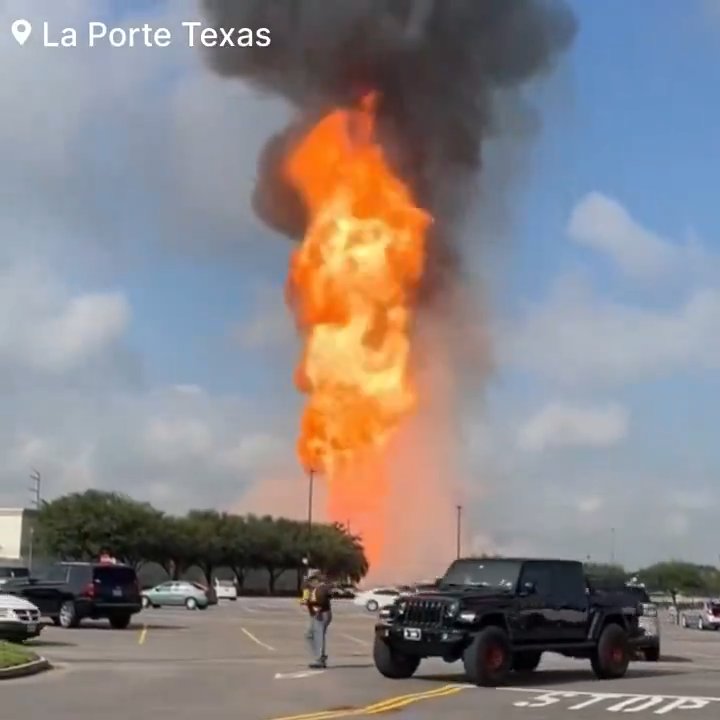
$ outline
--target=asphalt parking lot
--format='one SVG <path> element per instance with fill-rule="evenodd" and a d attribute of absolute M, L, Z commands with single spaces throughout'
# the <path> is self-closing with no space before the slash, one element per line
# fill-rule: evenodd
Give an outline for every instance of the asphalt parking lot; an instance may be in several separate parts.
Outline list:
<path fill-rule="evenodd" d="M 375 671 L 370 657 L 373 617 L 348 604 L 336 603 L 335 618 L 330 631 L 330 667 L 324 671 L 310 671 L 303 636 L 307 618 L 295 601 L 242 599 L 203 611 L 164 609 L 142 611 L 129 631 L 111 631 L 105 623 L 87 624 L 76 630 L 46 628 L 35 649 L 53 662 L 56 669 L 35 678 L 3 682 L 0 694 L 3 720 L 49 717 L 55 720 L 125 720 L 128 716 L 158 720 L 279 720 L 328 720 L 346 717 L 360 718 L 386 714 L 397 720 L 480 717 L 486 720 L 561 718 L 564 714 L 595 720 L 629 712 L 636 718 L 686 716 L 700 720 L 720 718 L 720 633 L 705 633 L 664 625 L 663 652 L 667 659 L 657 664 L 635 663 L 624 680 L 607 682 L 594 681 L 588 663 L 547 656 L 531 678 L 497 690 L 475 688 L 464 683 L 459 666 L 430 661 L 422 664 L 415 678 L 407 681 L 387 681 Z"/>

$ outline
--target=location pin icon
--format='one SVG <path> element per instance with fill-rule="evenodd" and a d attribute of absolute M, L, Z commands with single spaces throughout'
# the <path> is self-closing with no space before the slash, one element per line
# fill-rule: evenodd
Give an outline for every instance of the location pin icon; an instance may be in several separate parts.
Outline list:
<path fill-rule="evenodd" d="M 11 30 L 14 37 L 20 46 L 23 46 L 29 38 L 32 31 L 32 27 L 30 22 L 23 19 L 18 19 L 12 25 Z"/>

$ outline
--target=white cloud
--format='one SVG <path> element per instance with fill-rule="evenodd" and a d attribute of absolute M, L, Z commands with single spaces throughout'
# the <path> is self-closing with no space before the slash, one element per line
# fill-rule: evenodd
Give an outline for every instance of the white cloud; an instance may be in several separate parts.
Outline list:
<path fill-rule="evenodd" d="M 618 443 L 626 437 L 628 431 L 629 415 L 626 409 L 621 406 L 613 404 L 602 407 L 582 407 L 556 402 L 547 405 L 528 420 L 520 429 L 518 435 L 518 447 L 524 451 L 537 452 L 552 448 L 567 447 L 607 447 Z"/>
<path fill-rule="evenodd" d="M 113 347 L 124 335 L 130 320 L 130 306 L 123 293 L 83 293 L 72 295 L 47 268 L 35 266 L 14 266 L 3 268 L 0 264 L 0 362 L 27 365 L 46 372 L 61 372 L 77 366 Z"/>
<path fill-rule="evenodd" d="M 683 304 L 669 309 L 653 309 L 614 302 L 593 294 L 585 285 L 572 281 L 560 281 L 546 301 L 526 308 L 524 315 L 517 321 L 506 326 L 500 333 L 501 354 L 506 362 L 522 369 L 537 372 L 562 384 L 587 386 L 597 383 L 625 383 L 659 377 L 683 370 L 720 368 L 720 289 L 697 289 L 689 295 Z"/>
<path fill-rule="evenodd" d="M 601 497 L 597 495 L 593 495 L 578 499 L 576 507 L 578 512 L 584 515 L 595 515 L 604 509 L 606 505 L 606 501 Z"/>
<path fill-rule="evenodd" d="M 572 210 L 567 226 L 567 232 L 571 240 L 580 245 L 606 255 L 611 258 L 620 270 L 632 278 L 640 280 L 654 280 L 672 277 L 683 280 L 686 275 L 693 277 L 720 277 L 718 258 L 708 253 L 692 231 L 684 244 L 676 243 L 645 227 L 629 213 L 622 204 L 613 198 L 598 192 L 591 192 L 580 200 Z"/>
<path fill-rule="evenodd" d="M 616 262 L 621 269 L 631 275 L 641 277 L 653 277 L 667 273 L 676 265 L 679 250 L 666 240 L 646 229 L 635 220 L 619 202 L 600 193 L 594 192 L 584 197 L 574 208 L 570 217 L 567 230 L 570 237 L 577 243 L 608 255 Z"/>

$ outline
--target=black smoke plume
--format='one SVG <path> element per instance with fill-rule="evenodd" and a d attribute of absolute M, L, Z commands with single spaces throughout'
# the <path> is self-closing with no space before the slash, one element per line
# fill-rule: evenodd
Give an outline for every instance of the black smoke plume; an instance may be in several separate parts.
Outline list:
<path fill-rule="evenodd" d="M 224 76 L 244 79 L 267 91 L 283 96 L 298 109 L 298 121 L 269 141 L 260 158 L 254 208 L 265 223 L 292 237 L 302 237 L 306 219 L 301 201 L 282 179 L 281 163 L 293 141 L 331 107 L 354 103 L 370 89 L 379 90 L 378 125 L 379 139 L 396 171 L 411 185 L 417 202 L 436 218 L 429 246 L 429 285 L 436 285 L 455 266 L 454 225 L 460 217 L 475 175 L 481 168 L 483 140 L 502 130 L 493 111 L 498 90 L 515 88 L 552 67 L 554 59 L 572 43 L 576 30 L 576 19 L 563 0 L 202 0 L 207 23 L 217 27 L 268 27 L 273 38 L 270 47 L 236 48 L 218 47 L 208 50 L 208 61 L 215 71 Z"/>

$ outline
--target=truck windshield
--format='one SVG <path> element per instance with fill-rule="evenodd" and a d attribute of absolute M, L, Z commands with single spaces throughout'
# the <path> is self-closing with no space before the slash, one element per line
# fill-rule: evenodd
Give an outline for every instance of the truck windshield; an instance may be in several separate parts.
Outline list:
<path fill-rule="evenodd" d="M 440 587 L 457 586 L 479 587 L 505 591 L 514 591 L 517 586 L 522 565 L 518 562 L 501 560 L 460 560 L 452 564 L 441 581 Z"/>

